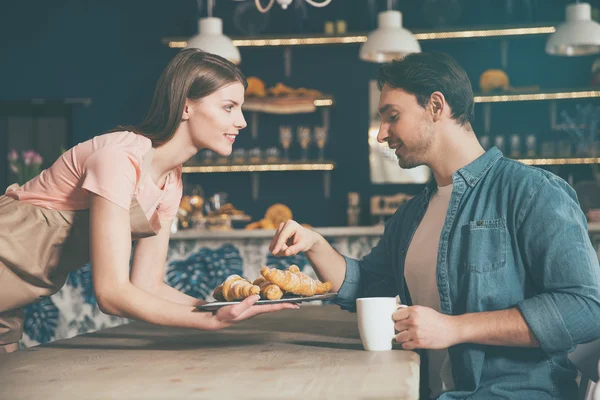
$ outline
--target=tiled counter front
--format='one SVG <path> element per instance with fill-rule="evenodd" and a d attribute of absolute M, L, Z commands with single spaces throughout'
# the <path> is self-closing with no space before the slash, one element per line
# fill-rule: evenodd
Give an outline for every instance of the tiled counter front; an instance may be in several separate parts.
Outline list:
<path fill-rule="evenodd" d="M 266 265 L 286 268 L 291 264 L 296 264 L 306 273 L 314 277 L 314 272 L 303 254 L 294 257 L 280 258 L 272 256 L 267 249 L 275 231 L 191 232 L 183 231 L 172 235 L 167 263 L 165 280 L 174 287 L 194 297 L 212 300 L 211 291 L 230 274 L 238 274 L 250 279 L 258 278 L 260 266 Z M 90 265 L 86 265 L 70 275 L 66 285 L 56 294 L 26 308 L 25 334 L 21 346 L 25 347 L 69 337 L 103 328 L 119 325 L 128 321 L 122 318 L 105 315 L 98 309 L 93 291 Z M 326 228 L 318 229 L 340 253 L 359 259 L 368 253 L 377 242 L 384 228 L 377 227 L 342 228 Z M 600 224 L 590 224 L 590 235 L 600 258 Z"/>
<path fill-rule="evenodd" d="M 167 261 L 165 282 L 191 296 L 212 301 L 212 290 L 229 275 L 238 274 L 252 280 L 260 275 L 259 270 L 262 265 L 276 266 L 282 269 L 296 263 L 306 274 L 316 277 L 304 254 L 285 258 L 274 257 L 267 249 L 275 231 L 194 232 L 190 231 L 182 231 L 172 235 Z M 47 342 L 71 337 L 95 330 L 119 325 L 128 321 L 123 318 L 108 316 L 98 309 L 92 286 L 91 266 L 89 264 L 70 274 L 66 285 L 58 293 L 26 308 L 25 334 L 21 344 L 23 348 Z M 316 229 L 342 254 L 357 258 L 364 256 L 374 247 L 383 231 L 382 227 L 371 227 L 343 228 L 328 228 Z"/>

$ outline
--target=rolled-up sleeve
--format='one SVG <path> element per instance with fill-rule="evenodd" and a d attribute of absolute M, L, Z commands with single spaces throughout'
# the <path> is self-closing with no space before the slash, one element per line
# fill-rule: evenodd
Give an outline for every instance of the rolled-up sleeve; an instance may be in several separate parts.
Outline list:
<path fill-rule="evenodd" d="M 383 235 L 376 246 L 360 261 L 344 256 L 346 263 L 346 271 L 344 281 L 338 292 L 336 302 L 342 309 L 355 312 L 356 308 L 356 299 L 363 297 L 395 297 L 398 292 L 392 258 L 389 251 L 390 238 L 396 236 L 393 232 L 398 213 L 387 222 Z"/>
<path fill-rule="evenodd" d="M 522 255 L 535 288 L 535 295 L 518 303 L 519 308 L 525 320 L 545 352 L 549 354 L 560 351 L 570 350 L 574 345 L 591 341 L 600 337 L 600 267 L 597 256 L 589 238 L 586 219 L 580 207 L 574 190 L 561 178 L 548 177 L 543 180 L 532 194 L 519 216 L 520 223 L 517 236 Z"/>

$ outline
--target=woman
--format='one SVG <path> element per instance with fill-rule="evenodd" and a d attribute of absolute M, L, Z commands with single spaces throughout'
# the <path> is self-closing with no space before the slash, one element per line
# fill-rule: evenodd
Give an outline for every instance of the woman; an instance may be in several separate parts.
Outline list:
<path fill-rule="evenodd" d="M 106 313 L 160 325 L 211 330 L 220 329 L 262 313 L 298 307 L 290 304 L 251 307 L 258 297 L 249 298 L 237 305 L 222 308 L 214 314 L 193 312 L 202 301 L 183 294 L 163 282 L 171 222 L 176 214 L 182 193 L 181 165 L 205 147 L 223 156 L 230 155 L 236 136 L 246 125 L 241 109 L 247 84 L 243 75 L 233 64 L 218 56 L 190 49 L 180 52 L 169 64 L 159 79 L 148 115 L 139 126 L 118 129 L 80 144 L 67 151 L 48 169 L 21 187 L 12 185 L 0 199 L 0 347 L 0 353 L 16 350 L 23 331 L 23 306 L 59 291 L 70 272 L 91 260 L 94 289 L 100 309 Z M 131 271 L 130 270 L 131 241 L 137 239 Z"/>

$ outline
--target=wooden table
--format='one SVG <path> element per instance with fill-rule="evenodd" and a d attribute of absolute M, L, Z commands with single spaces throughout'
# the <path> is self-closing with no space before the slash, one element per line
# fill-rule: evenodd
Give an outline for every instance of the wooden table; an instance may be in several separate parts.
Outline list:
<path fill-rule="evenodd" d="M 355 315 L 341 310 L 336 306 L 318 306 L 304 305 L 298 310 L 288 310 L 260 316 L 225 330 L 209 332 L 159 327 L 137 322 L 0 356 L 0 398 L 4 400 L 25 399 L 187 399 L 201 398 L 246 400 L 251 399 L 418 399 L 419 371 L 420 360 L 416 353 L 402 350 L 395 343 L 393 351 L 375 352 L 364 351 L 360 342 Z"/>

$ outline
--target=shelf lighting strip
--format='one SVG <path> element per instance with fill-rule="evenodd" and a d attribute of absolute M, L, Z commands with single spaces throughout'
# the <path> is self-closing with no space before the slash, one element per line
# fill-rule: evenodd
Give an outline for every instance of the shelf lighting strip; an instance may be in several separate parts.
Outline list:
<path fill-rule="evenodd" d="M 523 94 L 484 95 L 474 96 L 474 103 L 489 103 L 502 102 L 525 101 L 555 100 L 564 99 L 570 99 L 593 98 L 600 97 L 600 91 L 595 91 L 590 90 L 586 91 L 572 91 L 549 93 Z"/>
<path fill-rule="evenodd" d="M 183 166 L 182 171 L 184 173 L 211 173 L 234 172 L 266 172 L 289 171 L 329 171 L 333 170 L 335 165 L 332 163 L 317 163 L 311 164 L 308 163 L 304 164 L 264 164 L 242 165 L 224 165 L 188 166 Z"/>
<path fill-rule="evenodd" d="M 534 159 L 518 159 L 518 161 L 527 165 L 573 165 L 596 164 L 600 164 L 600 158 L 592 157 L 588 157 L 586 158 L 556 158 Z"/>
<path fill-rule="evenodd" d="M 555 26 L 543 26 L 537 27 L 468 30 L 458 31 L 432 32 L 415 33 L 414 36 L 417 40 L 430 40 L 453 39 L 497 37 L 532 35 L 550 34 L 555 32 Z M 350 36 L 313 37 L 246 39 L 234 39 L 233 44 L 238 47 L 294 46 L 307 45 L 351 44 L 360 43 L 364 43 L 367 39 L 367 35 L 352 35 Z M 187 46 L 187 41 L 183 40 L 165 40 L 169 47 L 174 48 L 183 48 Z"/>

